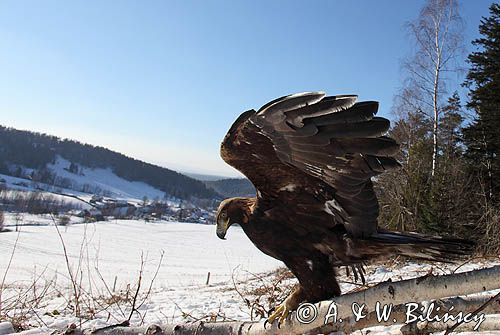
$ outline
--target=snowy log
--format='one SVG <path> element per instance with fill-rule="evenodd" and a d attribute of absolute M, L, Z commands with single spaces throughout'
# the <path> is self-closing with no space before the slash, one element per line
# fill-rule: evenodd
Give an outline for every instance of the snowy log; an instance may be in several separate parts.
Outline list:
<path fill-rule="evenodd" d="M 337 322 L 331 326 L 341 325 L 341 329 L 355 329 L 358 321 L 354 321 L 352 305 L 365 306 L 362 311 L 366 316 L 375 311 L 375 307 L 378 302 L 383 305 L 393 304 L 395 306 L 415 302 L 430 301 L 447 297 L 453 297 L 489 291 L 500 288 L 500 265 L 490 268 L 455 274 L 437 276 L 427 275 L 422 277 L 396 282 L 387 281 L 363 291 L 343 295 L 332 300 L 320 302 L 314 305 L 317 310 L 317 317 L 309 323 L 302 323 L 298 321 L 296 311 L 279 329 L 276 323 L 266 328 L 264 322 L 200 322 L 184 324 L 141 327 L 115 327 L 94 331 L 74 331 L 73 334 L 117 335 L 154 334 L 185 335 L 234 335 L 239 334 L 256 335 L 279 334 L 299 334 L 308 333 L 325 326 L 325 318 L 333 311 L 331 306 L 335 307 Z M 345 322 L 340 323 L 340 319 L 345 320 Z M 370 327 L 370 323 L 363 326 Z M 327 321 L 332 322 L 331 317 Z M 460 309 L 455 307 L 456 312 Z"/>
<path fill-rule="evenodd" d="M 346 320 L 344 327 L 352 326 L 352 323 L 356 323 L 353 318 L 352 304 L 365 305 L 365 313 L 374 312 L 377 301 L 382 305 L 399 305 L 411 302 L 419 302 L 489 291 L 500 288 L 500 265 L 490 268 L 455 274 L 437 276 L 427 275 L 422 277 L 396 282 L 387 281 L 363 291 L 343 295 L 330 301 L 324 301 L 317 304 L 318 312 L 318 318 L 308 324 L 297 322 L 296 313 L 292 316 L 291 320 L 279 329 L 273 329 L 276 331 L 262 334 L 296 334 L 305 333 L 325 325 L 325 316 L 328 315 L 329 309 L 333 302 L 337 307 L 337 319 Z"/>
<path fill-rule="evenodd" d="M 292 318 L 278 329 L 276 323 L 271 330 L 263 329 L 263 324 L 252 327 L 252 334 L 301 334 L 325 326 L 325 318 L 330 311 L 333 302 L 337 309 L 337 320 L 346 320 L 344 327 L 352 327 L 352 323 L 356 323 L 353 318 L 352 306 L 354 302 L 359 306 L 365 305 L 364 313 L 374 312 L 377 302 L 383 305 L 399 305 L 411 302 L 419 302 L 489 291 L 500 288 L 500 265 L 495 267 L 455 274 L 437 276 L 427 275 L 422 277 L 396 282 L 387 281 L 363 291 L 343 295 L 330 301 L 325 301 L 315 304 L 318 310 L 318 317 L 309 324 L 301 323 L 297 320 L 297 313 L 293 313 Z"/>

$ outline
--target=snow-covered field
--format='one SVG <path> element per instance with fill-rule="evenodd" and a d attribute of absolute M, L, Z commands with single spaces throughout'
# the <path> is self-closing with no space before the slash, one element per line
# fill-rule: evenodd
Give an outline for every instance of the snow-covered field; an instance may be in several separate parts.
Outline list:
<path fill-rule="evenodd" d="M 142 277 L 143 285 L 141 292 L 145 294 L 158 268 L 162 253 L 161 265 L 154 280 L 153 293 L 147 303 L 140 308 L 147 316 L 145 321 L 156 322 L 182 318 L 182 312 L 189 312 L 199 317 L 223 307 L 228 316 L 235 318 L 248 318 L 248 313 L 242 311 L 243 303 L 235 291 L 229 292 L 220 289 L 232 286 L 233 273 L 237 273 L 238 281 L 253 278 L 253 274 L 275 269 L 283 264 L 259 252 L 238 227 L 232 227 L 224 241 L 215 236 L 215 226 L 184 223 L 131 221 L 121 220 L 85 224 L 79 223 L 59 228 L 61 239 L 50 216 L 24 214 L 19 233 L 15 231 L 15 216 L 6 214 L 6 227 L 12 231 L 0 234 L 0 280 L 8 266 L 11 253 L 13 257 L 5 281 L 7 289 L 4 293 L 4 306 L 36 281 L 40 291 L 50 285 L 38 311 L 39 318 L 34 316 L 29 325 L 65 326 L 78 320 L 67 315 L 67 299 L 72 293 L 61 237 L 64 243 L 73 275 L 78 277 L 87 291 L 93 290 L 95 296 L 109 295 L 106 286 L 118 295 L 124 294 L 128 287 L 135 289 L 141 266 L 141 256 L 144 261 Z M 102 325 L 109 317 L 108 313 L 100 313 L 89 325 Z M 46 312 L 56 310 L 62 314 L 57 317 L 49 316 Z M 118 306 L 110 314 L 121 316 Z M 210 271 L 210 283 L 206 286 L 207 276 Z M 137 314 L 132 321 L 141 322 Z M 77 218 L 72 218 L 72 222 L 78 222 Z M 118 321 L 111 318 L 110 322 Z"/>
<path fill-rule="evenodd" d="M 3 294 L 3 306 L 23 304 L 28 300 L 19 297 L 26 295 L 39 297 L 39 302 L 25 314 L 24 326 L 62 328 L 79 321 L 68 307 L 68 300 L 72 293 L 61 237 L 64 242 L 72 275 L 84 287 L 80 302 L 83 315 L 93 314 L 93 319 L 85 322 L 84 327 L 99 327 L 107 324 L 120 322 L 127 318 L 131 309 L 125 304 L 110 302 L 111 290 L 117 299 L 134 293 L 141 268 L 141 254 L 143 260 L 142 287 L 139 300 L 143 303 L 131 319 L 131 323 L 164 323 L 214 316 L 231 319 L 249 319 L 249 310 L 235 288 L 234 279 L 239 292 L 247 292 L 253 288 L 261 287 L 270 276 L 266 274 L 283 265 L 257 250 L 238 227 L 231 228 L 225 241 L 217 239 L 213 226 L 183 223 L 131 221 L 123 220 L 85 224 L 79 223 L 59 228 L 60 236 L 50 217 L 25 215 L 19 234 L 14 231 L 14 216 L 6 215 L 7 226 L 13 231 L 0 234 L 0 280 L 9 265 L 10 255 L 14 255 L 5 279 L 7 289 Z M 389 279 L 396 280 L 416 277 L 427 273 L 432 266 L 435 274 L 448 272 L 457 265 L 432 265 L 407 262 L 394 266 L 382 264 L 368 267 L 367 280 L 371 284 Z M 500 259 L 487 261 L 483 260 L 470 263 L 461 267 L 460 272 L 500 264 Z M 352 284 L 344 283 L 341 288 L 346 292 L 356 287 Z M 145 298 L 153 277 L 152 293 Z M 98 298 L 93 302 L 87 302 L 90 295 Z M 379 335 L 387 333 L 386 328 L 378 330 Z M 210 283 L 206 285 L 208 271 L 210 274 Z M 36 280 L 36 290 L 29 286 Z"/>
<path fill-rule="evenodd" d="M 163 262 L 156 279 L 157 284 L 165 288 L 205 283 L 209 271 L 212 283 L 227 282 L 233 270 L 239 266 L 243 269 L 252 272 L 270 271 L 281 264 L 257 250 L 244 234 L 239 227 L 232 227 L 228 234 L 227 240 L 220 240 L 215 234 L 215 226 L 184 223 L 150 222 L 135 220 L 114 220 L 107 222 L 101 222 L 86 224 L 73 224 L 59 229 L 71 263 L 78 263 L 83 249 L 84 263 L 89 259 L 91 267 L 98 266 L 107 281 L 113 281 L 116 275 L 118 286 L 136 281 L 141 262 L 141 253 L 146 263 L 144 274 L 149 275 L 155 271 L 162 252 L 164 252 Z M 7 279 L 28 282 L 32 280 L 34 273 L 44 270 L 47 276 L 66 272 L 66 265 L 61 241 L 50 216 L 40 216 L 26 215 L 23 220 L 27 225 L 21 227 L 14 257 Z M 17 233 L 0 233 L 0 254 L 9 255 L 16 241 Z M 13 231 L 15 223 L 13 216 L 6 216 L 6 226 Z M 0 269 L 7 267 L 8 257 L 0 257 Z M 43 225 L 33 225 L 34 217 L 38 217 Z"/>

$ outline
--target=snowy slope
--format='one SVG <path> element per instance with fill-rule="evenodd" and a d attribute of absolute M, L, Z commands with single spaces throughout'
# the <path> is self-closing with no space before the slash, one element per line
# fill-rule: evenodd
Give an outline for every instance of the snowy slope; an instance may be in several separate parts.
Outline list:
<path fill-rule="evenodd" d="M 143 182 L 129 181 L 115 175 L 110 168 L 106 169 L 98 168 L 93 169 L 81 166 L 82 175 L 71 173 L 64 169 L 69 167 L 70 162 L 60 157 L 59 156 L 54 164 L 49 164 L 47 167 L 53 171 L 59 176 L 73 180 L 77 185 L 82 186 L 86 184 L 100 188 L 109 192 L 111 198 L 126 199 L 142 199 L 145 195 L 150 199 L 158 198 L 162 199 L 165 193 Z"/>
<path fill-rule="evenodd" d="M 140 202 L 145 196 L 149 199 L 164 199 L 165 192 L 157 189 L 145 183 L 136 181 L 129 181 L 117 176 L 111 169 L 94 168 L 96 169 L 80 166 L 80 174 L 71 173 L 67 170 L 71 163 L 68 160 L 58 157 L 54 164 L 48 164 L 47 167 L 60 178 L 66 178 L 71 181 L 72 187 L 63 189 L 40 183 L 34 183 L 30 180 L 0 174 L 0 179 L 4 179 L 8 187 L 14 189 L 29 191 L 35 190 L 36 188 L 48 191 L 53 191 L 57 189 L 67 194 L 71 194 L 81 196 L 85 199 L 90 197 L 97 189 L 103 192 L 110 198 Z M 84 188 L 89 190 L 85 192 Z"/>

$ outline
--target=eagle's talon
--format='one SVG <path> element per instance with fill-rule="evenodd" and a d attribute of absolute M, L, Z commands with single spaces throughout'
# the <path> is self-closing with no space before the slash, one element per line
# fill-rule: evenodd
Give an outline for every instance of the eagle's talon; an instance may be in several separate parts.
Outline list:
<path fill-rule="evenodd" d="M 285 323 L 290 311 L 289 310 L 289 309 L 285 307 L 285 309 L 281 317 L 280 317 L 278 326 Z"/>
<path fill-rule="evenodd" d="M 290 309 L 287 306 L 285 301 L 284 303 L 280 305 L 275 309 L 274 313 L 272 313 L 266 321 L 264 325 L 265 327 L 266 322 L 272 324 L 277 318 L 278 320 L 278 328 L 280 328 L 281 324 L 285 323 L 286 319 L 290 313 Z"/>

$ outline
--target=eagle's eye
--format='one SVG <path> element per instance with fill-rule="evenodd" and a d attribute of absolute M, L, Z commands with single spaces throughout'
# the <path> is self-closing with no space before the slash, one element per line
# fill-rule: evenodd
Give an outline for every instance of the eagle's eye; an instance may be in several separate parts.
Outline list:
<path fill-rule="evenodd" d="M 221 214 L 221 218 L 226 219 L 227 217 L 227 213 L 226 212 L 222 212 Z"/>

